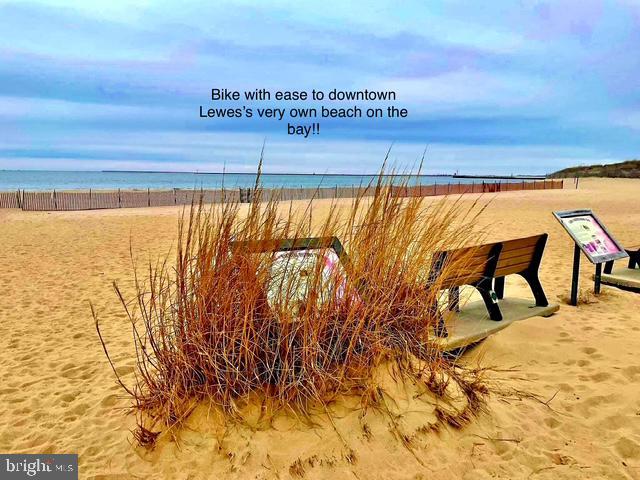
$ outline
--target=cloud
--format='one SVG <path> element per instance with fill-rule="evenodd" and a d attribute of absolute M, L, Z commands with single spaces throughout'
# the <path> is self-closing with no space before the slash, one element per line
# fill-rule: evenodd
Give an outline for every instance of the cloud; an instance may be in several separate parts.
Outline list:
<path fill-rule="evenodd" d="M 28 169 L 62 169 L 93 170 L 99 165 L 99 169 L 180 171 L 255 172 L 264 137 L 260 134 L 191 132 L 129 132 L 118 134 L 107 132 L 84 131 L 78 136 L 41 135 L 36 139 L 12 142 L 0 149 L 0 168 L 15 168 L 15 162 Z M 264 171 L 271 173 L 375 173 L 380 167 L 387 151 L 391 147 L 391 164 L 400 171 L 415 170 L 426 145 L 422 143 L 406 142 L 392 143 L 380 140 L 319 140 L 312 142 L 300 139 L 280 139 L 276 137 L 266 139 Z M 433 142 L 428 145 L 424 172 L 433 174 L 458 172 L 467 174 L 516 173 L 542 174 L 555 170 L 558 164 L 586 163 L 612 159 L 591 148 L 540 144 L 506 145 L 466 144 Z"/>
<path fill-rule="evenodd" d="M 494 73 L 466 69 L 462 69 L 457 71 L 420 78 L 405 78 L 385 80 L 378 87 L 383 90 L 392 90 L 400 93 L 403 100 L 409 103 L 417 104 L 424 111 L 432 111 L 442 108 L 462 108 L 474 110 L 478 107 L 490 107 L 511 108 L 536 102 L 548 100 L 547 95 L 552 88 L 541 79 L 523 75 Z"/>

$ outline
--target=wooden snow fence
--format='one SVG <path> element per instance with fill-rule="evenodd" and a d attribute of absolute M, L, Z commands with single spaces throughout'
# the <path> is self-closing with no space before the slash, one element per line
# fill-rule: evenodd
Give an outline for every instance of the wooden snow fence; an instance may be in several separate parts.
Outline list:
<path fill-rule="evenodd" d="M 18 191 L 14 192 L 0 192 L 0 208 L 18 208 L 31 211 L 63 211 L 126 208 L 134 208 L 197 204 L 201 202 L 206 204 L 230 202 L 250 203 L 254 197 L 256 191 L 251 188 L 236 188 L 221 190 L 186 190 L 178 189 L 162 191 L 156 190 L 74 191 L 61 192 L 57 191 L 39 192 Z M 552 180 L 530 181 L 523 180 L 515 182 L 489 182 L 455 183 L 391 187 L 393 196 L 406 197 L 419 197 L 466 194 L 471 193 L 495 193 L 524 190 L 563 189 L 563 180 Z M 285 201 L 321 199 L 355 198 L 359 196 L 372 196 L 375 191 L 375 186 L 336 186 L 319 188 L 293 187 L 278 189 L 263 189 L 262 201 L 274 199 Z"/>

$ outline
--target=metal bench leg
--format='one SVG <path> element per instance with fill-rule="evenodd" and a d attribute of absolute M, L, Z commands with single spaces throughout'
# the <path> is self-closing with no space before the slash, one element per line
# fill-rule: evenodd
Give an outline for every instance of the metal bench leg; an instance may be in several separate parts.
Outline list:
<path fill-rule="evenodd" d="M 612 269 L 614 265 L 614 261 L 612 260 L 607 262 L 606 261 L 604 268 L 604 273 L 606 274 L 610 274 L 612 273 Z"/>
<path fill-rule="evenodd" d="M 460 296 L 460 290 L 458 286 L 456 286 L 449 289 L 449 302 L 448 307 L 450 311 L 454 311 L 458 312 L 459 310 Z"/>
<path fill-rule="evenodd" d="M 428 310 L 432 317 L 436 319 L 434 327 L 434 332 L 436 336 L 444 338 L 448 337 L 448 331 L 443 316 L 440 312 L 438 308 L 437 303 L 431 305 Z"/>
<path fill-rule="evenodd" d="M 505 277 L 496 277 L 494 281 L 494 289 L 498 299 L 502 299 L 504 297 L 505 281 Z"/>
<path fill-rule="evenodd" d="M 497 321 L 501 321 L 503 317 L 499 307 L 496 294 L 491 287 L 492 279 L 487 279 L 475 285 L 483 300 L 490 316 L 491 320 Z"/>
<path fill-rule="evenodd" d="M 438 314 L 438 321 L 436 322 L 435 329 L 435 335 L 439 337 L 445 338 L 449 336 L 448 332 L 443 316 L 440 314 Z"/>
<path fill-rule="evenodd" d="M 545 294 L 542 286 L 539 279 L 537 272 L 535 274 L 531 273 L 524 273 L 520 275 L 526 280 L 530 287 L 534 296 L 536 302 L 536 306 L 541 306 L 545 307 L 549 305 L 547 298 Z"/>

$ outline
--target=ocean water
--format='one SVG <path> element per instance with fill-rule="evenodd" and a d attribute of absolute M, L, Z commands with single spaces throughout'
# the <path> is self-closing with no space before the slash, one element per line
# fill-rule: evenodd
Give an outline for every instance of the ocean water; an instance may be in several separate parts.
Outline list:
<path fill-rule="evenodd" d="M 0 191 L 26 190 L 30 191 L 63 190 L 79 190 L 94 189 L 98 190 L 129 189 L 187 189 L 200 188 L 209 189 L 251 187 L 255 185 L 256 174 L 232 173 L 223 174 L 213 173 L 189 173 L 70 171 L 52 171 L 0 170 Z M 299 174 L 262 174 L 261 183 L 265 188 L 294 187 L 314 188 L 320 186 L 325 187 L 366 185 L 378 178 L 373 175 L 321 175 Z M 404 183 L 429 185 L 436 184 L 481 182 L 483 178 L 456 178 L 448 176 L 424 176 L 398 176 L 388 177 L 394 184 Z M 484 181 L 496 181 L 487 177 Z"/>

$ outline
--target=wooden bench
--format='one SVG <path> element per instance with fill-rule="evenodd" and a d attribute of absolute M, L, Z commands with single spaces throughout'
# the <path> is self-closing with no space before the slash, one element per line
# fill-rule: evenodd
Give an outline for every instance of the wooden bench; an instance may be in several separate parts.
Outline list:
<path fill-rule="evenodd" d="M 604 284 L 635 292 L 640 292 L 640 246 L 638 247 L 624 249 L 629 256 L 627 268 L 617 268 L 615 272 L 613 271 L 614 261 L 606 262 L 603 271 L 600 281 Z"/>
<path fill-rule="evenodd" d="M 497 304 L 497 298 L 493 290 L 492 284 L 502 247 L 500 243 L 468 247 L 450 251 L 437 252 L 434 257 L 430 274 L 428 285 L 438 282 L 440 288 L 450 290 L 449 302 L 449 310 L 459 310 L 459 287 L 467 285 L 475 287 L 481 295 L 492 320 L 502 320 L 502 315 Z M 447 336 L 446 328 L 441 322 L 437 333 L 441 336 Z M 449 265 L 445 272 L 445 265 Z M 440 278 L 445 274 L 446 278 Z"/>
<path fill-rule="evenodd" d="M 516 274 L 523 277 L 530 287 L 535 300 L 535 307 L 543 307 L 536 311 L 532 309 L 533 316 L 550 314 L 557 310 L 557 305 L 550 306 L 539 279 L 538 273 L 548 235 L 541 234 L 534 236 L 464 248 L 451 251 L 438 252 L 435 256 L 430 275 L 430 283 L 434 283 L 443 274 L 448 277 L 439 279 L 439 286 L 444 289 L 449 289 L 449 310 L 459 312 L 459 288 L 466 285 L 476 288 L 479 292 L 490 320 L 498 322 L 504 320 L 504 313 L 501 308 L 501 302 L 504 298 L 505 284 L 505 277 Z M 440 317 L 435 335 L 446 338 L 449 334 L 444 318 Z M 467 328 L 465 335 L 476 338 L 481 334 Z M 483 332 L 492 332 L 495 328 L 485 325 L 481 327 Z M 516 316 L 520 319 L 528 316 L 520 309 Z M 449 265 L 445 272 L 444 265 Z"/>
<path fill-rule="evenodd" d="M 502 248 L 494 276 L 495 280 L 494 287 L 498 299 L 504 299 L 505 277 L 509 275 L 516 274 L 524 278 L 530 287 L 536 302 L 536 306 L 548 306 L 549 304 L 539 279 L 539 269 L 547 240 L 548 234 L 544 234 L 501 242 Z"/>
<path fill-rule="evenodd" d="M 628 268 L 631 269 L 640 268 L 640 247 L 635 247 L 637 248 L 625 249 L 625 250 L 629 256 L 628 264 Z M 614 264 L 614 260 L 605 262 L 604 273 L 611 275 Z"/>

